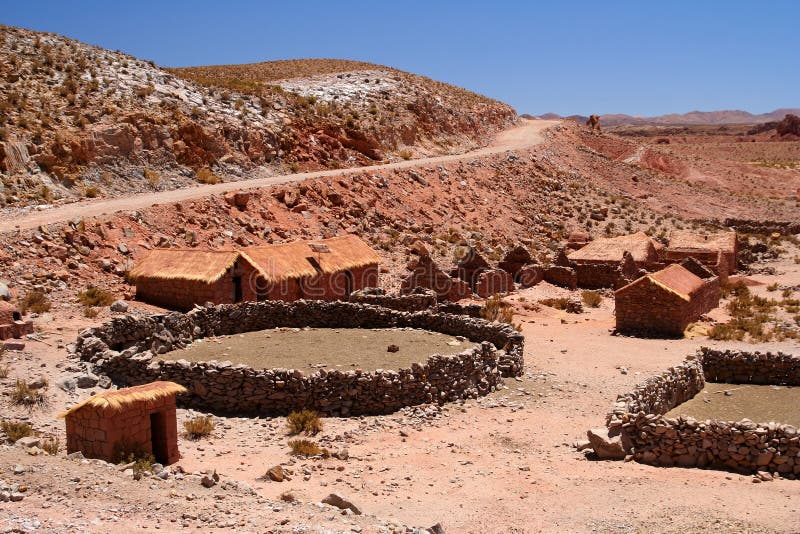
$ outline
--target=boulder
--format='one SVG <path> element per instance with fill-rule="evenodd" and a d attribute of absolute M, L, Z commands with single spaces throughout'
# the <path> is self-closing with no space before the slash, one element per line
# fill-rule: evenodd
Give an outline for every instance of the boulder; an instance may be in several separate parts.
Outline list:
<path fill-rule="evenodd" d="M 608 428 L 595 428 L 587 431 L 587 436 L 592 448 L 600 459 L 617 460 L 623 460 L 627 454 L 623 446 L 621 437 L 620 435 L 610 436 Z"/>
<path fill-rule="evenodd" d="M 285 473 L 281 465 L 276 465 L 268 470 L 265 474 L 264 478 L 276 482 L 283 482 L 285 479 Z"/>
<path fill-rule="evenodd" d="M 320 502 L 331 505 L 338 508 L 343 509 L 348 509 L 357 515 L 361 515 L 362 513 L 360 509 L 347 498 L 337 493 L 331 493 Z"/>
<path fill-rule="evenodd" d="M 111 304 L 110 308 L 112 312 L 121 313 L 126 313 L 130 307 L 127 302 L 121 300 L 117 300 Z"/>
<path fill-rule="evenodd" d="M 76 376 L 76 384 L 78 388 L 85 389 L 91 388 L 96 386 L 98 382 L 98 377 L 92 374 L 84 374 Z"/>

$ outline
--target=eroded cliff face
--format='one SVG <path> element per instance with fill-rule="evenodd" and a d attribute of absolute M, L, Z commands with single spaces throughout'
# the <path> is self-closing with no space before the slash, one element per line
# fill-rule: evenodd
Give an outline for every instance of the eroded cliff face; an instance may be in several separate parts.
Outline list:
<path fill-rule="evenodd" d="M 517 116 L 509 106 L 441 83 L 387 68 L 342 62 L 336 67 L 346 71 L 284 81 L 237 78 L 239 66 L 199 68 L 222 70 L 211 76 L 198 74 L 195 69 L 162 70 L 153 63 L 53 35 L 0 26 L 0 176 L 3 182 L 2 203 L 18 205 L 51 202 L 60 198 L 76 198 L 184 187 L 203 179 L 196 172 L 207 167 L 221 180 L 244 179 L 257 167 L 267 166 L 275 173 L 370 164 L 381 160 L 466 149 L 484 144 L 494 132 L 511 124 Z"/>

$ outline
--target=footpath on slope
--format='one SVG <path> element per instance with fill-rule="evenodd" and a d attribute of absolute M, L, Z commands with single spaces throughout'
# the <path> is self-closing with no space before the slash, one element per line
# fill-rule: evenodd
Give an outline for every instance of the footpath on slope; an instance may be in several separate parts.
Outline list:
<path fill-rule="evenodd" d="M 531 147 L 544 142 L 543 131 L 559 123 L 554 120 L 533 120 L 521 119 L 521 124 L 499 133 L 491 144 L 483 148 L 461 154 L 447 155 L 369 166 L 300 173 L 213 184 L 187 188 L 93 201 L 78 202 L 39 211 L 30 212 L 20 216 L 0 216 L 0 233 L 6 233 L 78 218 L 105 215 L 123 211 L 143 209 L 153 205 L 177 202 L 205 197 L 215 194 L 223 194 L 231 191 L 256 189 L 311 179 L 390 169 L 403 169 L 468 159 Z"/>

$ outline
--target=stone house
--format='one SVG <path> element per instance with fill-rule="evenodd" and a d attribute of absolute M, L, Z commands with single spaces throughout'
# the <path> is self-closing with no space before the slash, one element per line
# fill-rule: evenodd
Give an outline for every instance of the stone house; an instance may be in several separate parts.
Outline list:
<path fill-rule="evenodd" d="M 379 286 L 379 270 L 380 256 L 357 236 L 348 235 L 316 241 L 299 241 L 282 244 L 248 247 L 242 250 L 258 269 L 259 275 L 256 285 L 257 300 L 277 300 L 292 301 L 300 299 L 334 300 L 345 299 L 354 291 Z"/>
<path fill-rule="evenodd" d="M 60 415 L 66 421 L 67 453 L 80 452 L 86 457 L 102 459 L 111 462 L 118 462 L 134 452 L 152 454 L 156 462 L 166 465 L 180 460 L 177 440 L 176 395 L 188 391 L 182 386 L 172 382 L 159 381 L 123 389 L 104 392 L 93 396 Z"/>
<path fill-rule="evenodd" d="M 722 232 L 714 234 L 706 234 L 689 231 L 675 231 L 670 234 L 669 244 L 665 252 L 665 262 L 670 263 L 678 263 L 689 257 L 694 258 L 709 268 L 724 281 L 737 270 L 738 246 L 737 232 Z"/>
<path fill-rule="evenodd" d="M 256 300 L 256 281 L 259 270 L 248 257 L 238 251 L 220 251 L 189 249 L 154 249 L 139 261 L 130 272 L 128 278 L 136 284 L 136 299 L 166 308 L 184 311 L 191 309 L 194 305 L 209 302 L 216 304 L 235 303 L 247 300 Z"/>
<path fill-rule="evenodd" d="M 4 340 L 14 338 L 20 338 L 27 334 L 33 334 L 33 324 L 31 320 L 23 321 L 20 309 L 7 301 L 0 300 L 0 340 Z"/>
<path fill-rule="evenodd" d="M 301 298 L 331 300 L 346 298 L 353 291 L 378 285 L 380 256 L 357 236 L 350 235 L 317 241 L 299 241 L 290 243 L 249 247 L 242 250 L 215 251 L 192 249 L 157 249 L 148 253 L 128 275 L 135 282 L 137 299 L 171 309 L 187 310 L 198 304 L 209 302 L 216 304 L 269 300 L 293 301 Z"/>
<path fill-rule="evenodd" d="M 616 328 L 618 332 L 675 337 L 680 337 L 689 324 L 719 305 L 720 293 L 720 282 L 718 277 L 714 276 L 703 279 L 681 265 L 674 264 L 654 273 L 649 273 L 615 291 Z"/>
<path fill-rule="evenodd" d="M 633 234 L 610 238 L 600 238 L 590 242 L 581 248 L 567 253 L 569 264 L 576 272 L 578 287 L 592 289 L 607 287 L 617 288 L 639 274 L 638 270 L 650 270 L 660 265 L 662 245 L 652 239 L 642 232 L 638 232 Z M 626 257 L 626 253 L 630 254 L 630 259 Z M 632 266 L 629 259 L 633 260 Z"/>
<path fill-rule="evenodd" d="M 521 245 L 516 245 L 505 254 L 503 259 L 499 262 L 498 267 L 503 270 L 511 274 L 517 281 L 520 270 L 525 266 L 531 264 L 536 263 L 527 248 Z"/>

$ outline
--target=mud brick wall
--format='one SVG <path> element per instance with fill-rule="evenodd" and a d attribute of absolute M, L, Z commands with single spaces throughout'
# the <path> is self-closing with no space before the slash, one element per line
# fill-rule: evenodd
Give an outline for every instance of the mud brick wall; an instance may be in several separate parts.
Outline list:
<path fill-rule="evenodd" d="M 700 391 L 708 379 L 747 383 L 797 385 L 800 381 L 800 358 L 780 353 L 752 353 L 740 351 L 720 351 L 703 348 L 696 355 L 688 357 L 684 362 L 637 386 L 633 392 L 619 396 L 606 420 L 611 434 L 621 433 L 624 445 L 637 461 L 660 466 L 709 467 L 751 473 L 761 470 L 778 473 L 792 480 L 800 475 L 800 435 L 794 426 L 780 423 L 756 423 L 747 419 L 738 422 L 714 420 L 698 421 L 690 417 L 667 418 L 663 415 Z"/>
<path fill-rule="evenodd" d="M 176 313 L 139 319 L 126 315 L 80 333 L 75 353 L 120 385 L 136 385 L 158 380 L 169 380 L 184 385 L 190 392 L 180 398 L 184 405 L 210 411 L 248 415 L 277 415 L 303 408 L 312 408 L 329 415 L 379 414 L 390 413 L 404 406 L 476 397 L 496 389 L 504 377 L 522 374 L 524 337 L 508 325 L 468 317 L 431 311 L 404 312 L 368 305 L 343 302 L 297 301 L 292 303 L 268 302 L 197 308 L 186 314 Z M 417 328 L 466 337 L 479 345 L 456 355 L 433 355 L 425 361 L 406 369 L 369 372 L 320 370 L 308 376 L 297 370 L 252 368 L 227 362 L 156 361 L 153 356 L 182 347 L 194 339 L 274 328 L 279 326 L 328 328 Z"/>
<path fill-rule="evenodd" d="M 575 269 L 570 267 L 558 266 L 554 266 L 544 270 L 544 280 L 552 284 L 562 287 L 573 289 L 577 289 L 577 275 Z"/>
<path fill-rule="evenodd" d="M 616 288 L 624 286 L 622 273 L 619 268 L 619 263 L 575 263 L 574 267 L 577 277 L 577 286 L 585 289 Z"/>

